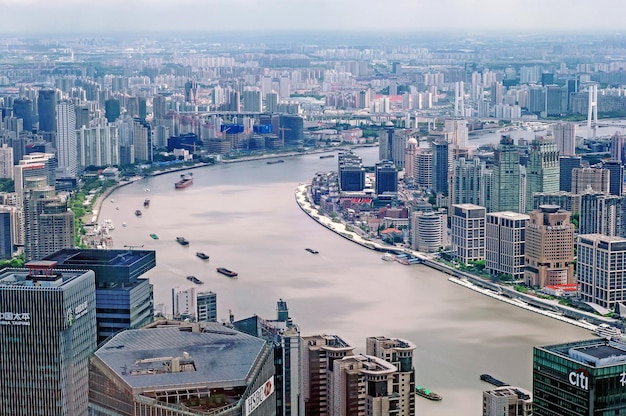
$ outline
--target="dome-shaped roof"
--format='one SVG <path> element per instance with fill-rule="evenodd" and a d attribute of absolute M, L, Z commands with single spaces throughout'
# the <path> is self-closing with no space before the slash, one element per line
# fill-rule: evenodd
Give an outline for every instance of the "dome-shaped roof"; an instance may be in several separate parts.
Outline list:
<path fill-rule="evenodd" d="M 386 127 L 394 127 L 394 125 L 391 121 L 387 121 L 385 124 Z"/>
<path fill-rule="evenodd" d="M 407 143 L 410 144 L 418 144 L 418 142 L 416 138 L 412 137 L 408 139 Z"/>

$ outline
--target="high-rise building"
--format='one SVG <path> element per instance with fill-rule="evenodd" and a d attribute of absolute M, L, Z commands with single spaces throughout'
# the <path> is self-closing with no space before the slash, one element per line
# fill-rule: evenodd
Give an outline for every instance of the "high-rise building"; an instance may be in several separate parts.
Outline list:
<path fill-rule="evenodd" d="M 572 173 L 573 169 L 582 167 L 582 161 L 581 156 L 559 156 L 559 190 L 561 191 L 572 192 Z"/>
<path fill-rule="evenodd" d="M 56 159 L 52 153 L 32 153 L 24 156 L 14 168 L 15 193 L 17 194 L 18 204 L 22 205 L 23 199 L 23 193 L 25 180 L 28 178 L 39 177 L 46 177 L 46 185 L 54 187 L 56 180 Z"/>
<path fill-rule="evenodd" d="M 33 126 L 33 102 L 28 98 L 25 97 L 21 98 L 16 98 L 13 102 L 13 112 L 14 116 L 23 120 L 23 129 L 28 132 L 32 132 Z"/>
<path fill-rule="evenodd" d="M 330 384 L 328 378 L 333 369 L 333 363 L 347 356 L 354 356 L 353 351 L 355 347 L 336 335 L 315 335 L 302 337 L 303 355 L 302 354 L 303 374 L 303 389 L 302 393 L 304 401 L 305 410 L 305 414 L 329 415 L 331 411 L 332 401 L 332 391 L 329 391 Z"/>
<path fill-rule="evenodd" d="M 39 119 L 39 132 L 53 133 L 56 132 L 57 127 L 56 116 L 56 108 L 57 102 L 56 95 L 56 91 L 52 89 L 43 89 L 38 91 L 38 98 L 37 103 Z"/>
<path fill-rule="evenodd" d="M 57 271 L 54 262 L 33 262 L 26 264 L 26 269 L 5 269 L 0 272 L 0 393 L 0 414 L 17 416 L 44 415 L 56 416 L 77 415 L 88 415 L 89 358 L 96 348 L 95 287 L 94 273 L 90 271 Z"/>
<path fill-rule="evenodd" d="M 197 320 L 200 321 L 217 322 L 217 296 L 214 292 L 210 291 L 208 292 L 198 292 L 196 301 L 197 307 Z"/>
<path fill-rule="evenodd" d="M 609 194 L 610 190 L 610 171 L 605 169 L 597 168 L 574 168 L 572 171 L 572 187 L 571 192 L 575 194 L 581 194 L 588 191 L 589 188 L 594 191 Z"/>
<path fill-rule="evenodd" d="M 113 123 L 120 117 L 121 113 L 121 105 L 119 99 L 112 98 L 105 101 L 105 116 L 108 123 Z"/>
<path fill-rule="evenodd" d="M 538 114 L 545 111 L 546 99 L 546 95 L 544 89 L 540 86 L 532 86 L 529 88 L 528 101 L 528 110 L 529 112 Z"/>
<path fill-rule="evenodd" d="M 16 209 L 13 207 L 0 207 L 0 260 L 12 260 L 14 243 L 14 228 L 13 223 L 16 219 L 12 209 Z"/>
<path fill-rule="evenodd" d="M 13 148 L 8 146 L 6 143 L 3 143 L 0 148 L 0 178 L 14 179 L 14 171 L 13 167 L 14 165 Z"/>
<path fill-rule="evenodd" d="M 349 151 L 347 152 L 340 152 L 338 156 L 338 166 L 339 188 L 342 192 L 356 191 L 361 192 L 365 187 L 365 169 L 362 164 L 362 159 L 357 155 Z"/>
<path fill-rule="evenodd" d="M 419 145 L 418 140 L 412 137 L 408 139 L 407 144 L 405 151 L 405 178 L 408 180 L 415 181 L 416 177 L 417 156 L 419 152 Z"/>
<path fill-rule="evenodd" d="M 452 251 L 455 257 L 463 263 L 468 265 L 470 261 L 479 261 L 485 259 L 485 233 L 486 227 L 485 223 L 486 217 L 486 211 L 484 207 L 471 204 L 458 204 L 452 206 L 450 217 L 451 219 L 451 239 Z"/>
<path fill-rule="evenodd" d="M 380 410 L 393 409 L 398 411 L 398 415 L 415 415 L 415 370 L 413 364 L 413 357 L 416 346 L 411 342 L 403 339 L 378 336 L 366 338 L 366 354 L 375 357 L 379 358 L 395 366 L 395 370 L 391 378 L 391 383 L 386 386 L 380 385 L 384 390 L 385 386 L 391 397 L 388 403 L 394 405 L 387 407 L 383 407 L 378 411 L 374 410 L 376 406 L 376 391 L 380 391 L 379 388 L 369 392 L 373 399 L 367 401 L 372 403 L 374 408 L 369 414 L 373 416 L 379 414 Z M 376 378 L 370 377 L 368 381 L 374 382 Z"/>
<path fill-rule="evenodd" d="M 611 138 L 611 159 L 616 160 L 623 164 L 626 162 L 626 136 L 621 136 L 620 132 L 616 132 Z"/>
<path fill-rule="evenodd" d="M 137 161 L 146 161 L 151 162 L 153 159 L 153 155 L 152 134 L 151 125 L 138 119 L 135 119 L 133 125 L 133 138 L 134 156 Z"/>
<path fill-rule="evenodd" d="M 574 263 L 574 226 L 570 221 L 571 213 L 561 210 L 559 206 L 543 205 L 537 210 L 531 211 L 529 215 L 530 219 L 526 228 L 525 258 L 526 262 L 524 277 L 526 284 L 543 288 L 548 285 L 575 284 L 573 271 Z"/>
<path fill-rule="evenodd" d="M 520 207 L 520 156 L 518 150 L 510 136 L 503 136 L 495 152 L 495 158 L 493 170 L 493 188 L 491 193 L 492 199 L 490 206 L 492 211 L 504 211 L 521 212 Z"/>
<path fill-rule="evenodd" d="M 404 168 L 406 161 L 405 155 L 408 139 L 409 141 L 409 135 L 406 131 L 395 129 L 391 126 L 388 126 L 387 128 L 379 132 L 379 161 L 388 160 L 393 162 L 396 166 Z"/>
<path fill-rule="evenodd" d="M 530 392 L 519 387 L 503 386 L 487 391 L 483 391 L 483 409 L 482 416 L 533 416 L 532 405 L 532 396 Z"/>
<path fill-rule="evenodd" d="M 291 91 L 291 83 L 289 77 L 286 75 L 284 75 L 279 78 L 279 90 L 278 92 L 281 99 L 286 100 L 290 98 Z"/>
<path fill-rule="evenodd" d="M 538 193 L 534 194 L 533 199 L 534 200 L 533 209 L 536 210 L 542 205 L 557 205 L 562 209 L 570 212 L 575 215 L 580 213 L 581 201 L 581 195 L 563 191 L 548 193 Z"/>
<path fill-rule="evenodd" d="M 184 87 L 185 93 L 185 100 L 186 102 L 195 103 L 197 102 L 197 95 L 198 85 L 196 80 L 190 80 L 186 82 L 185 83 Z"/>
<path fill-rule="evenodd" d="M 156 265 L 155 251 L 147 250 L 119 250 L 81 249 L 67 248 L 45 256 L 44 261 L 53 261 L 57 263 L 55 267 L 61 270 L 94 270 L 95 278 L 97 336 L 99 344 L 122 330 L 139 328 L 152 322 L 154 314 L 154 307 L 153 288 L 149 280 L 140 277 Z"/>
<path fill-rule="evenodd" d="M 535 347 L 533 351 L 533 416 L 580 416 L 614 414 L 626 408 L 626 396 L 623 391 L 626 387 L 626 348 L 624 343 L 609 341 L 605 339 L 594 339 L 549 346 Z"/>
<path fill-rule="evenodd" d="M 152 101 L 153 115 L 153 119 L 160 120 L 164 118 L 167 113 L 167 100 L 165 96 L 160 94 L 158 94 L 153 97 Z M 116 118 L 120 116 L 118 111 L 117 117 L 112 121 L 107 117 L 108 122 L 114 122 Z"/>
<path fill-rule="evenodd" d="M 484 165 L 479 158 L 468 160 L 463 156 L 458 159 L 454 160 L 451 178 L 450 195 L 450 204 L 461 204 L 468 203 L 478 205 L 482 205 L 481 196 L 481 181 Z"/>
<path fill-rule="evenodd" d="M 626 238 L 599 234 L 579 234 L 577 241 L 577 283 L 579 287 L 579 293 L 581 300 L 599 305 L 608 309 L 614 309 L 617 304 L 626 302 L 626 287 L 622 284 L 623 277 L 626 273 Z"/>
<path fill-rule="evenodd" d="M 442 140 L 438 141 L 434 141 L 431 145 L 433 157 L 432 158 L 432 188 L 434 192 L 438 194 L 440 193 L 447 197 L 448 191 L 450 164 L 449 142 Z"/>
<path fill-rule="evenodd" d="M 77 146 L 75 113 L 74 104 L 68 101 L 62 101 L 57 104 L 56 109 L 57 115 L 56 146 L 58 164 L 57 169 L 60 177 L 76 177 L 78 172 L 78 165 Z"/>
<path fill-rule="evenodd" d="M 553 127 L 553 137 L 555 141 L 560 155 L 563 156 L 575 156 L 576 142 L 575 134 L 576 132 L 576 123 L 556 123 Z"/>
<path fill-rule="evenodd" d="M 559 189 L 559 168 L 559 153 L 556 143 L 551 140 L 546 140 L 542 139 L 534 139 L 530 146 L 530 151 L 526 169 L 526 203 L 525 212 L 533 211 L 533 194 L 541 192 L 557 192 Z"/>
<path fill-rule="evenodd" d="M 265 105 L 265 111 L 271 113 L 273 113 L 278 112 L 278 108 L 279 98 L 278 94 L 274 92 L 269 92 L 266 94 Z"/>
<path fill-rule="evenodd" d="M 262 106 L 261 91 L 257 90 L 244 90 L 242 98 L 243 100 L 243 111 L 250 112 L 262 112 Z"/>
<path fill-rule="evenodd" d="M 609 193 L 612 195 L 621 196 L 623 191 L 624 175 L 624 168 L 622 164 L 617 160 L 606 160 L 602 162 L 602 168 L 607 170 L 610 172 L 609 179 Z"/>
<path fill-rule="evenodd" d="M 434 212 L 413 212 L 411 218 L 412 249 L 424 252 L 437 252 L 439 249 L 448 245 L 447 230 L 447 215 L 439 212 Z"/>
<path fill-rule="evenodd" d="M 611 236 L 619 235 L 626 219 L 623 212 L 624 199 L 620 197 L 597 192 L 589 191 L 581 195 L 578 232 L 581 234 L 591 234 L 598 233 Z"/>
<path fill-rule="evenodd" d="M 398 191 L 398 172 L 392 161 L 381 161 L 375 165 L 375 191 L 378 196 L 388 193 L 396 194 Z"/>
<path fill-rule="evenodd" d="M 510 279 L 517 281 L 523 280 L 524 276 L 525 260 L 525 230 L 529 219 L 529 215 L 511 212 L 493 212 L 486 215 L 485 267 L 488 272 L 495 276 L 504 276 Z"/>
<path fill-rule="evenodd" d="M 194 287 L 182 290 L 178 288 L 172 288 L 172 305 L 173 317 L 180 320 L 189 319 L 196 320 L 197 307 L 196 306 L 196 290 Z"/>
<path fill-rule="evenodd" d="M 83 168 L 89 166 L 111 166 L 120 164 L 119 141 L 118 126 L 113 124 L 103 126 L 83 127 L 77 130 L 77 147 L 78 167 Z"/>
<path fill-rule="evenodd" d="M 276 131 L 283 140 L 284 146 L 289 147 L 301 146 L 304 138 L 304 120 L 301 116 L 295 115 L 281 114 L 279 118 L 279 124 L 280 126 Z"/>
<path fill-rule="evenodd" d="M 424 188 L 432 188 L 432 174 L 433 156 L 432 152 L 420 150 L 416 157 L 416 184 Z"/>
<path fill-rule="evenodd" d="M 556 85 L 546 85 L 545 88 L 546 103 L 545 110 L 547 116 L 560 116 L 567 112 L 567 93 L 566 89 L 560 86 Z"/>

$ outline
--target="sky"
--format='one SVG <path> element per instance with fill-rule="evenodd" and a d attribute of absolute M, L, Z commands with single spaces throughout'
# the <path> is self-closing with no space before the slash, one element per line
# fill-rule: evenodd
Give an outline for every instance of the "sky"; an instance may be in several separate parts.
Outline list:
<path fill-rule="evenodd" d="M 623 18 L 626 11 L 626 1 L 622 0 L 124 0 L 0 0 L 0 33 L 32 34 L 53 33 L 99 33 L 198 31 L 312 31 L 427 32 L 515 32 L 531 33 L 559 31 L 576 32 L 599 31 L 613 33 L 625 32 Z"/>

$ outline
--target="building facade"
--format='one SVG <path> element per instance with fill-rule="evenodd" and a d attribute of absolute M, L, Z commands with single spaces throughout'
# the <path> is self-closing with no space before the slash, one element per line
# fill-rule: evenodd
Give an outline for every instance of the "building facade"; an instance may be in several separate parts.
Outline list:
<path fill-rule="evenodd" d="M 440 212 L 414 212 L 411 216 L 411 226 L 412 248 L 419 251 L 426 252 L 437 252 L 439 249 L 448 245 L 447 230 L 447 215 Z"/>
<path fill-rule="evenodd" d="M 496 212 L 501 211 L 521 212 L 520 207 L 520 159 L 518 150 L 510 136 L 503 136 L 495 152 L 495 158 L 493 170 L 493 189 L 491 193 L 492 200 L 490 204 L 491 210 Z"/>
<path fill-rule="evenodd" d="M 485 259 L 485 239 L 486 227 L 485 223 L 486 217 L 486 211 L 484 207 L 471 204 L 458 204 L 452 206 L 451 216 L 451 245 L 455 258 L 467 265 L 470 261 L 479 261 Z"/>
<path fill-rule="evenodd" d="M 533 194 L 541 192 L 555 192 L 559 191 L 559 177 L 560 173 L 559 154 L 556 143 L 552 140 L 536 139 L 531 142 L 528 162 L 526 168 L 526 203 L 525 212 L 533 211 Z"/>
<path fill-rule="evenodd" d="M 208 292 L 198 292 L 196 301 L 197 307 L 197 320 L 200 321 L 217 322 L 217 296 L 214 292 L 210 291 Z"/>
<path fill-rule="evenodd" d="M 495 389 L 483 392 L 483 416 L 532 416 L 532 396 L 530 392 L 518 387 L 503 386 Z"/>
<path fill-rule="evenodd" d="M 503 275 L 510 279 L 518 281 L 524 279 L 525 257 L 525 239 L 526 227 L 529 220 L 528 215 L 511 212 L 495 212 L 486 214 L 486 225 L 485 266 L 487 271 L 494 276 Z"/>

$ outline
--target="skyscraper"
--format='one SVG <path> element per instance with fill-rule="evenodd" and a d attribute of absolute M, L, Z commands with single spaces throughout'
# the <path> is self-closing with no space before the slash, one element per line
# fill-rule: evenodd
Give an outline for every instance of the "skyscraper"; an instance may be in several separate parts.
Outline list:
<path fill-rule="evenodd" d="M 531 211 L 529 215 L 530 219 L 526 228 L 525 260 L 526 264 L 524 276 L 525 282 L 530 286 L 544 287 L 548 285 L 574 284 L 574 226 L 570 221 L 571 213 L 561 210 L 559 206 L 543 205 L 537 210 Z"/>
<path fill-rule="evenodd" d="M 43 89 L 38 91 L 38 99 L 37 103 L 39 119 L 39 131 L 43 132 L 52 133 L 56 132 L 57 127 L 56 118 L 56 107 L 57 103 L 56 98 L 56 91 L 52 89 Z"/>
<path fill-rule="evenodd" d="M 529 216 L 524 214 L 509 212 L 493 212 L 486 215 L 486 242 L 485 247 L 486 261 L 485 265 L 488 272 L 494 276 L 503 275 L 518 282 L 524 278 L 525 256 L 525 231 Z"/>
<path fill-rule="evenodd" d="M 347 152 L 340 152 L 338 158 L 339 189 L 344 192 L 349 191 L 362 191 L 365 187 L 365 170 L 362 164 L 362 159 L 357 155 L 349 151 Z"/>
<path fill-rule="evenodd" d="M 609 181 L 609 193 L 612 195 L 621 196 L 623 192 L 624 176 L 624 168 L 620 161 L 616 160 L 606 160 L 602 162 L 602 168 L 607 170 L 610 172 Z"/>
<path fill-rule="evenodd" d="M 433 155 L 432 162 L 432 188 L 435 193 L 440 193 L 447 197 L 448 193 L 448 179 L 450 163 L 449 144 L 446 140 L 440 140 L 432 143 L 431 146 Z"/>
<path fill-rule="evenodd" d="M 11 210 L 8 206 L 7 208 L 0 208 L 0 260 L 8 260 L 12 259 L 13 253 L 14 242 L 13 229 L 13 225 L 14 217 Z"/>
<path fill-rule="evenodd" d="M 572 187 L 571 192 L 575 194 L 581 194 L 585 192 L 590 188 L 594 191 L 609 194 L 610 188 L 610 171 L 602 168 L 574 168 L 572 171 Z"/>
<path fill-rule="evenodd" d="M 510 136 L 502 136 L 499 144 L 495 152 L 495 158 L 493 170 L 493 180 L 492 201 L 490 205 L 492 211 L 504 211 L 521 212 L 520 207 L 520 156 L 518 150 Z"/>
<path fill-rule="evenodd" d="M 571 192 L 572 188 L 572 172 L 574 168 L 581 168 L 581 156 L 560 156 L 559 161 L 559 190 L 562 191 Z"/>
<path fill-rule="evenodd" d="M 398 172 L 392 161 L 381 161 L 375 165 L 375 190 L 377 195 L 382 195 L 385 193 L 397 193 L 398 189 Z"/>
<path fill-rule="evenodd" d="M 545 192 L 558 192 L 560 183 L 559 178 L 560 171 L 559 158 L 559 152 L 554 141 L 541 138 L 533 140 L 530 147 L 530 152 L 526 169 L 526 203 L 525 212 L 533 211 L 533 197 L 534 193 Z"/>
<path fill-rule="evenodd" d="M 450 197 L 450 205 L 455 204 L 461 204 L 468 203 L 478 205 L 482 205 L 481 196 L 481 183 L 482 173 L 484 166 L 478 157 L 468 161 L 465 157 L 461 157 L 453 162 L 453 171 L 451 176 Z"/>
<path fill-rule="evenodd" d="M 16 98 L 13 102 L 13 110 L 14 116 L 23 120 L 23 128 L 25 131 L 32 132 L 33 124 L 33 105 L 31 100 L 25 97 L 21 98 Z"/>
<path fill-rule="evenodd" d="M 575 139 L 576 127 L 576 123 L 557 123 L 553 125 L 553 137 L 555 141 L 560 155 L 563 156 L 575 156 L 576 143 Z"/>
<path fill-rule="evenodd" d="M 485 260 L 485 249 L 486 211 L 484 207 L 471 204 L 458 204 L 452 206 L 451 217 L 451 243 L 454 256 L 463 263 L 467 264 L 471 261 Z"/>
<path fill-rule="evenodd" d="M 27 269 L 6 269 L 0 272 L 0 359 L 0 414 L 13 416 L 48 415 L 52 416 L 87 415 L 89 382 L 88 373 L 89 357 L 96 350 L 95 283 L 93 271 L 59 271 L 54 269 L 55 262 L 35 262 L 26 264 Z"/>
<path fill-rule="evenodd" d="M 76 177 L 78 172 L 77 142 L 76 135 L 76 125 L 74 104 L 68 101 L 62 101 L 56 105 L 57 119 L 57 124 L 56 147 L 58 163 L 59 177 Z"/>

